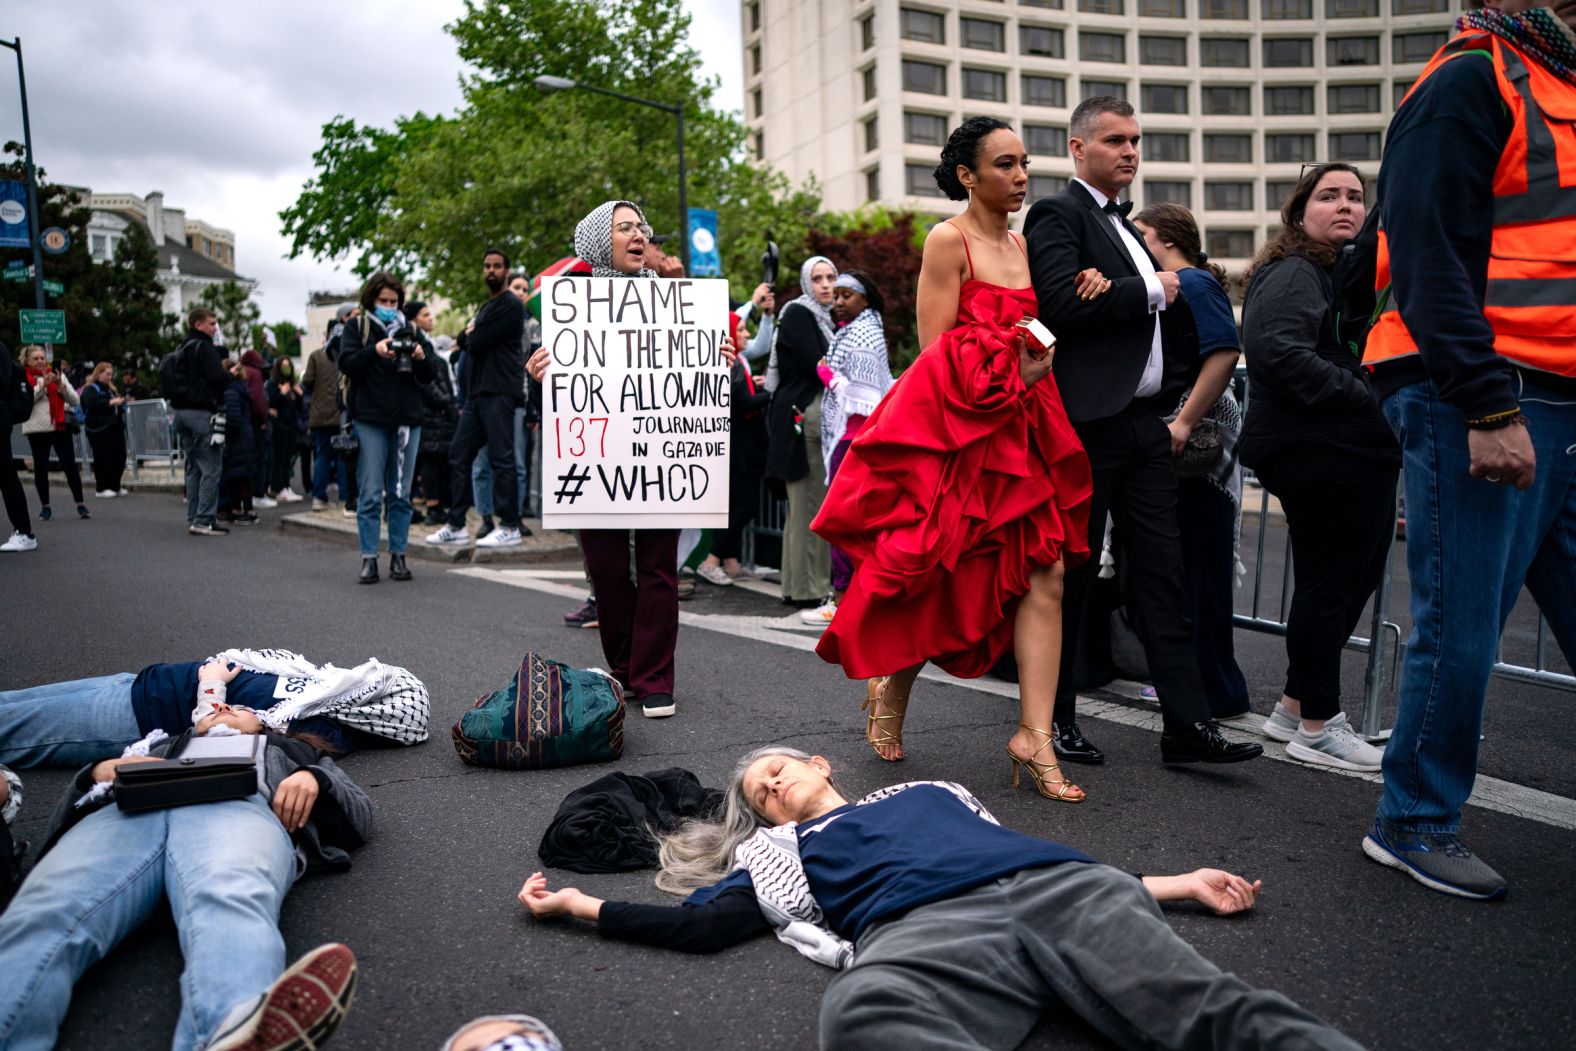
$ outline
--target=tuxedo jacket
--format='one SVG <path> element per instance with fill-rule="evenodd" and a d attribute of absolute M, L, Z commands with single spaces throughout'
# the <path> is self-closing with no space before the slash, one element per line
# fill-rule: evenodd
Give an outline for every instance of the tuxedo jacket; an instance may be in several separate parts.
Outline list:
<path fill-rule="evenodd" d="M 1085 187 L 1073 180 L 1062 193 L 1039 200 L 1030 208 L 1024 230 L 1039 316 L 1057 338 L 1052 370 L 1069 418 L 1075 424 L 1107 418 L 1124 411 L 1133 400 L 1151 350 L 1155 317 L 1149 310 L 1147 286 L 1116 229 Z M 1180 294 L 1160 315 L 1164 363 L 1161 391 L 1154 401 L 1165 406 L 1159 415 L 1169 415 L 1197 372 L 1197 337 L 1190 312 Z M 1078 273 L 1093 266 L 1112 282 L 1111 290 L 1094 300 L 1080 300 L 1073 284 Z M 1141 233 L 1124 218 L 1124 225 L 1147 256 Z"/>

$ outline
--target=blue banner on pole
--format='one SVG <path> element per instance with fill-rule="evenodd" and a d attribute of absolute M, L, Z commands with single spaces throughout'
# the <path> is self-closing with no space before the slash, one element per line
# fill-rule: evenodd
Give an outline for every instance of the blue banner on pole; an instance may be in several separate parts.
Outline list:
<path fill-rule="evenodd" d="M 688 212 L 689 260 L 689 277 L 721 277 L 722 271 L 717 237 L 718 217 L 715 210 L 690 208 Z"/>
<path fill-rule="evenodd" d="M 0 247 L 31 247 L 27 209 L 27 187 L 25 182 L 18 180 L 0 180 Z"/>

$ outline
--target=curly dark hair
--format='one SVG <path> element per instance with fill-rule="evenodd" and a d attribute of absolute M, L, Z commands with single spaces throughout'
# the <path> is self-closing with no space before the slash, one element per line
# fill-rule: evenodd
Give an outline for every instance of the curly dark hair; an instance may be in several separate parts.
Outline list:
<path fill-rule="evenodd" d="M 957 201 L 966 200 L 969 195 L 958 176 L 956 169 L 960 165 L 972 171 L 976 170 L 981 141 L 995 130 L 1010 129 L 1009 124 L 997 118 L 986 116 L 975 116 L 967 119 L 951 133 L 940 155 L 940 161 L 933 173 L 938 185 L 948 198 Z"/>
<path fill-rule="evenodd" d="M 867 271 L 851 268 L 840 271 L 840 276 L 848 276 L 856 279 L 866 288 L 865 297 L 868 307 L 874 310 L 878 316 L 884 315 L 885 311 L 884 299 L 872 276 Z"/>
<path fill-rule="evenodd" d="M 400 307 L 405 303 L 405 292 L 403 284 L 397 277 L 385 271 L 380 271 L 371 275 L 362 288 L 359 301 L 364 311 L 368 314 L 375 312 L 377 295 L 385 288 L 390 288 L 397 292 Z"/>
<path fill-rule="evenodd" d="M 1261 267 L 1293 255 L 1304 256 L 1325 270 L 1334 265 L 1338 249 L 1311 239 L 1304 230 L 1302 224 L 1307 205 L 1320 181 L 1331 172 L 1348 172 L 1354 175 L 1366 191 L 1366 181 L 1358 168 L 1345 162 L 1330 162 L 1309 168 L 1301 177 L 1280 210 L 1281 230 L 1260 249 L 1243 279 L 1244 288 Z"/>

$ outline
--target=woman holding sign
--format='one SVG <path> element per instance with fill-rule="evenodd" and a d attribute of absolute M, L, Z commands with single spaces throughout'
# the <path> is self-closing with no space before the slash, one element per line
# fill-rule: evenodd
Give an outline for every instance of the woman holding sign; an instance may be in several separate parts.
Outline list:
<path fill-rule="evenodd" d="M 600 639 L 610 668 L 650 719 L 674 715 L 675 649 L 678 631 L 677 529 L 583 529 L 579 534 L 586 567 L 597 601 Z M 632 202 L 617 200 L 600 205 L 576 225 L 575 254 L 590 265 L 592 278 L 656 278 L 657 274 L 644 266 L 652 232 L 641 210 Z M 540 383 L 549 365 L 550 351 L 542 346 L 528 359 L 527 370 L 532 379 Z M 730 338 L 719 343 L 722 354 L 730 368 L 736 355 Z M 633 535 L 633 581 L 631 577 L 631 531 Z"/>
<path fill-rule="evenodd" d="M 1021 140 L 999 119 L 976 117 L 952 132 L 934 176 L 949 198 L 970 201 L 965 213 L 934 228 L 926 240 L 917 294 L 919 337 L 925 349 L 871 414 L 849 448 L 813 529 L 850 555 L 857 567 L 851 586 L 816 651 L 854 677 L 867 677 L 867 740 L 884 761 L 903 759 L 901 731 L 911 685 L 927 661 L 959 677 L 980 677 L 1011 647 L 1020 668 L 1020 725 L 1007 745 L 1015 786 L 1025 770 L 1045 797 L 1076 804 L 1085 793 L 1062 776 L 1051 748 L 1052 711 L 1060 661 L 1061 596 L 1064 566 L 1087 559 L 1086 528 L 1091 482 L 1089 463 L 1069 422 L 1051 373 L 1052 338 L 1034 318 L 1037 309 L 1025 248 L 1007 224 L 1026 198 L 1028 160 Z M 1111 287 L 1096 270 L 1077 275 L 1079 294 L 1092 299 Z"/>

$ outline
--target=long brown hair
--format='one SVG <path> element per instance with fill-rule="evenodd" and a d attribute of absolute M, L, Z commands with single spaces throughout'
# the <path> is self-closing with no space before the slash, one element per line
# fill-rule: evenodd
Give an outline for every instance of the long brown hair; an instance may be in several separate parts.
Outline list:
<path fill-rule="evenodd" d="M 1334 265 L 1338 249 L 1309 237 L 1303 228 L 1303 220 L 1308 202 L 1324 177 L 1333 172 L 1348 172 L 1354 175 L 1366 192 L 1366 183 L 1360 170 L 1346 162 L 1332 162 L 1314 166 L 1305 171 L 1280 210 L 1281 230 L 1260 249 L 1244 278 L 1248 283 L 1261 267 L 1293 255 L 1301 255 L 1325 270 Z"/>
<path fill-rule="evenodd" d="M 1228 276 L 1223 267 L 1210 261 L 1202 248 L 1200 231 L 1191 210 L 1181 204 L 1165 202 L 1148 205 L 1133 218 L 1133 223 L 1141 223 L 1154 229 L 1160 240 L 1174 248 L 1186 258 L 1192 266 L 1208 270 L 1224 288 L 1229 291 Z"/>

